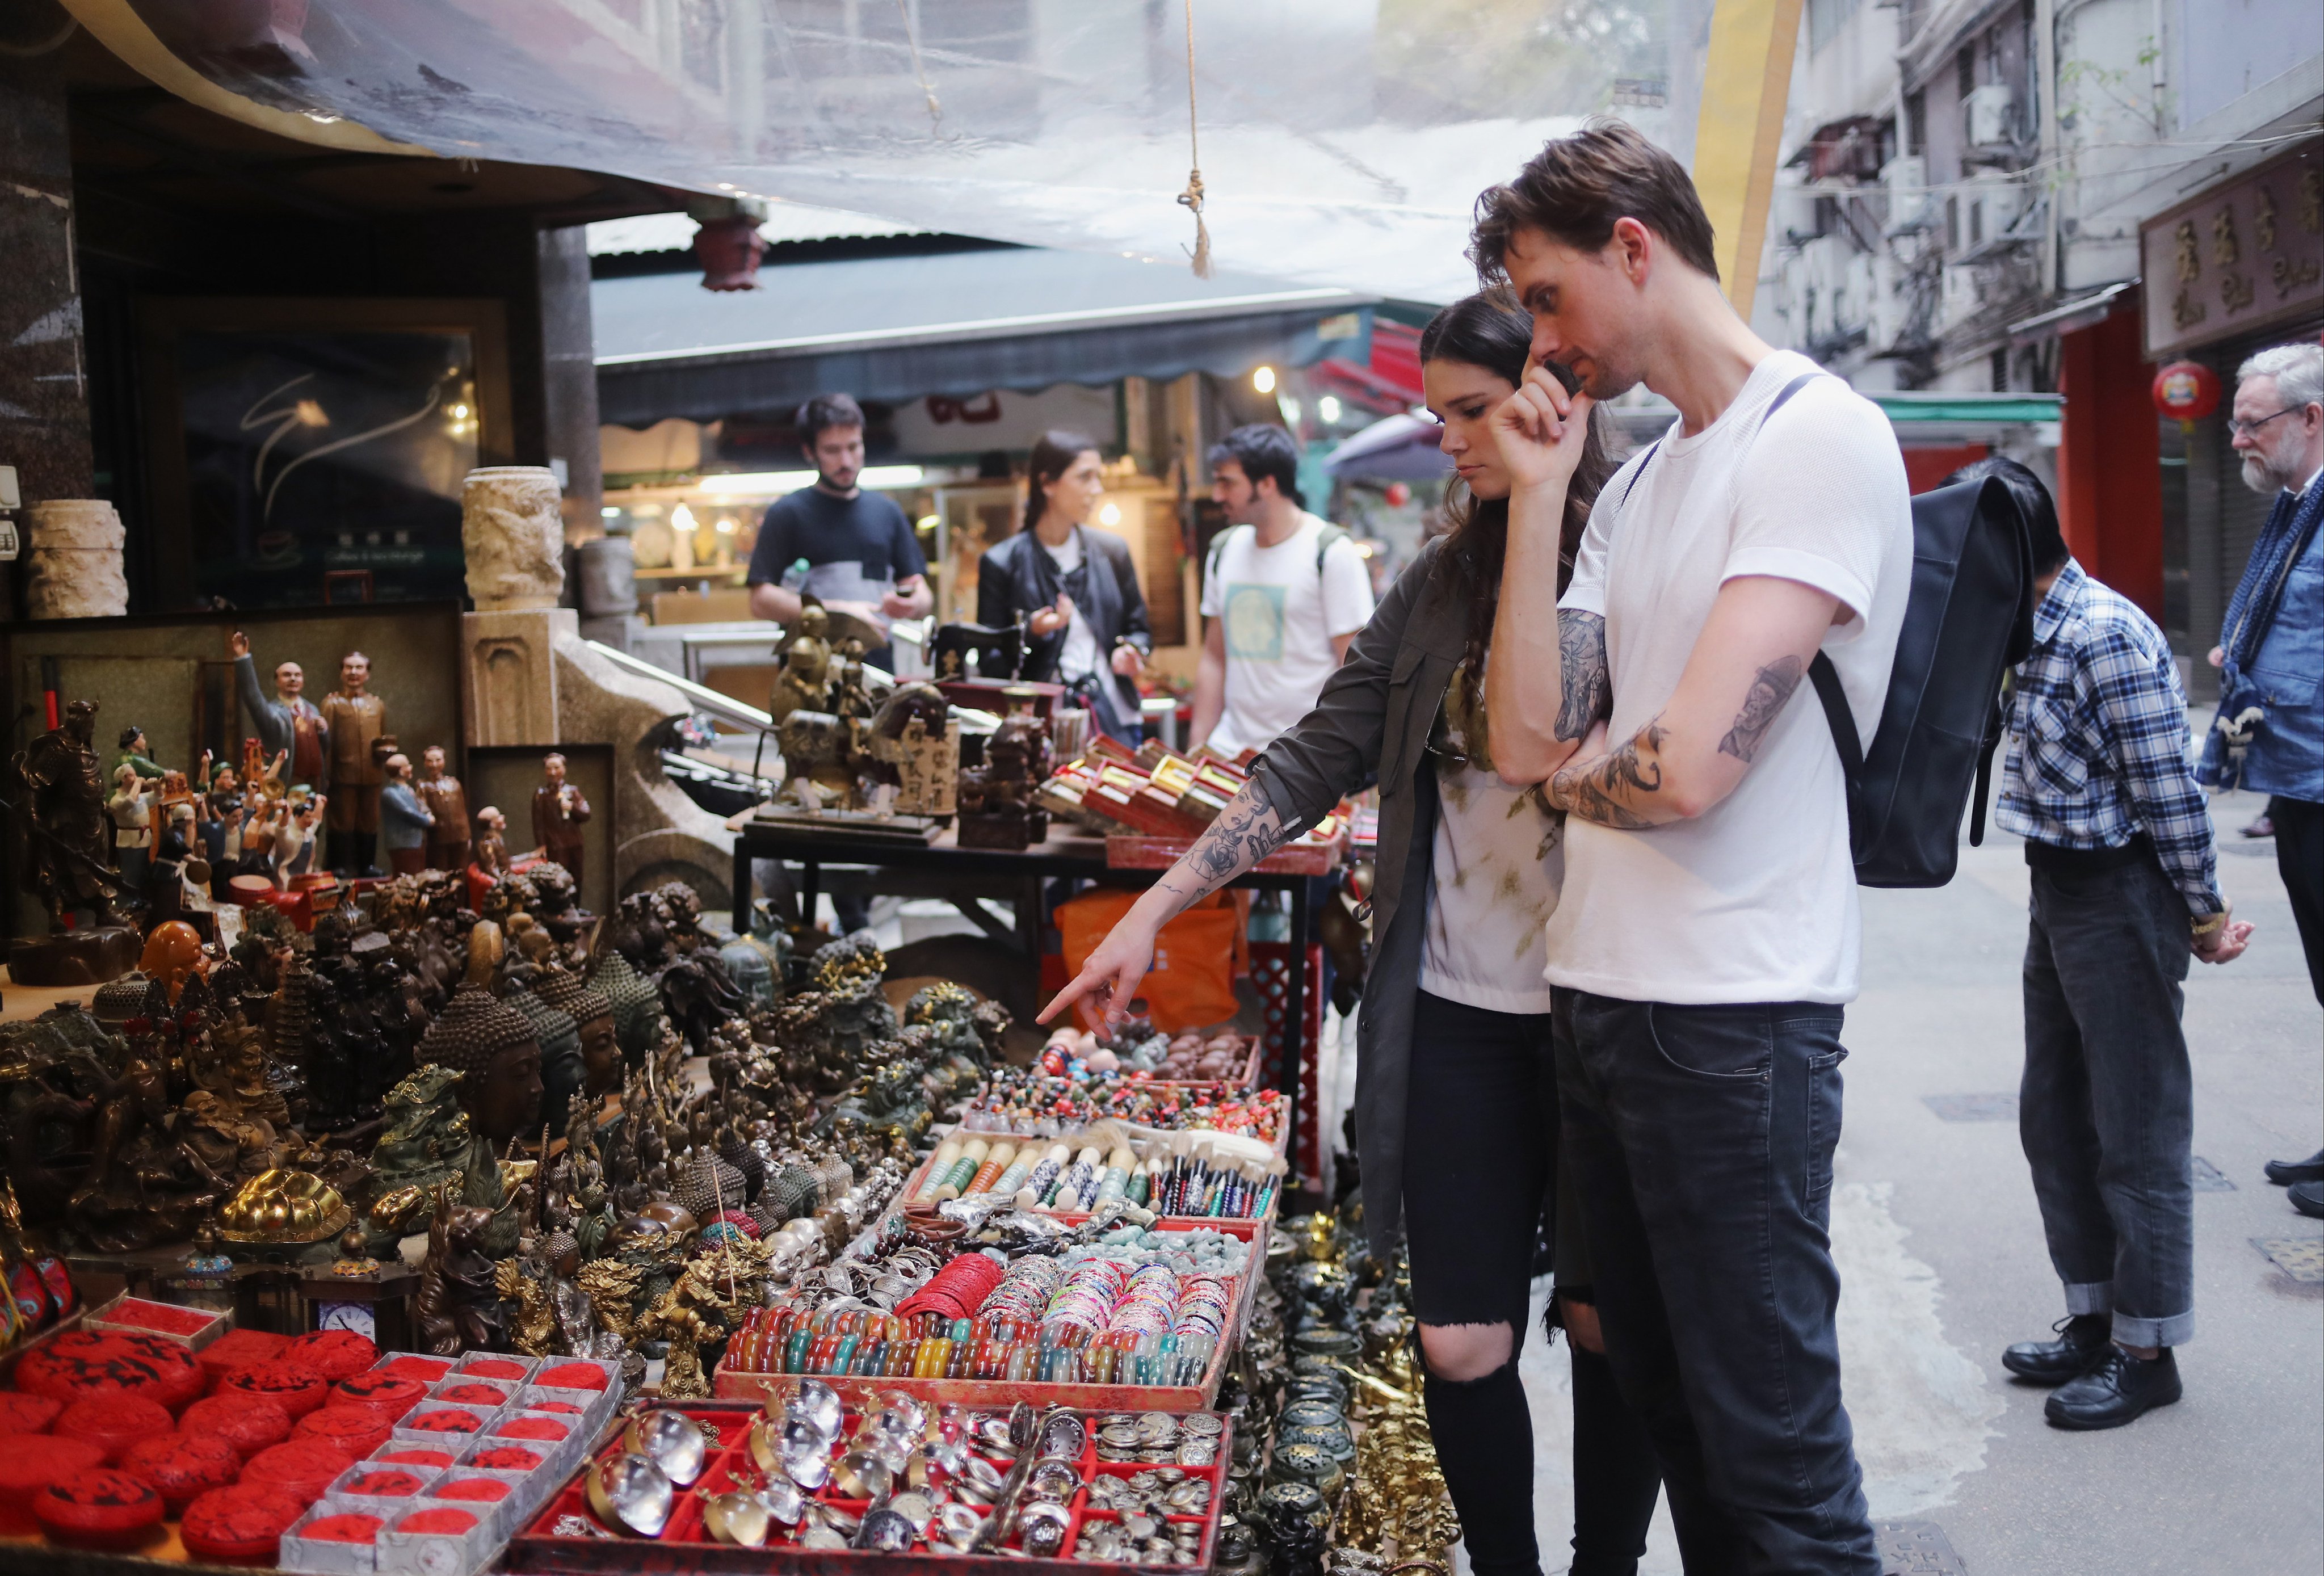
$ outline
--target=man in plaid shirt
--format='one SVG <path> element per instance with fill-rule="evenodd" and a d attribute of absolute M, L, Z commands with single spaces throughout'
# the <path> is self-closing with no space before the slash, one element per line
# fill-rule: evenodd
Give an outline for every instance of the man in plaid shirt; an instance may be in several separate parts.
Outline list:
<path fill-rule="evenodd" d="M 2066 550 L 2052 499 L 2037 477 L 2014 461 L 1990 458 L 1956 474 L 1953 481 L 1997 476 L 2013 493 L 2030 524 L 2038 593 L 2034 650 L 2015 674 L 1997 824 L 2023 836 L 2031 877 L 2030 935 L 2024 968 L 2026 1057 L 2021 1089 L 2021 1136 L 2067 1310 L 2052 1340 L 2010 1346 L 2003 1365 L 2025 1379 L 2059 1387 L 2044 1407 L 2052 1425 L 2070 1429 L 2116 1428 L 2182 1394 L 2172 1349 L 2192 1336 L 2191 1074 L 2180 1018 L 2190 956 L 2222 964 L 2244 951 L 2252 926 L 2232 921 L 2216 880 L 2212 824 L 2192 772 L 2183 687 L 2165 636 L 2135 605 L 2087 576 Z"/>

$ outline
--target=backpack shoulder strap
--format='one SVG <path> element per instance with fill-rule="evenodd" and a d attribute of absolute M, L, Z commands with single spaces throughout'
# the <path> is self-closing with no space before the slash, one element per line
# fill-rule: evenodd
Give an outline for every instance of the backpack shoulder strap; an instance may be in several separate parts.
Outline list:
<path fill-rule="evenodd" d="M 1319 534 L 1315 556 L 1315 567 L 1319 577 L 1323 573 L 1327 554 L 1333 546 L 1349 539 L 1349 533 L 1343 529 L 1327 522 L 1323 527 Z"/>
<path fill-rule="evenodd" d="M 1230 526 L 1214 535 L 1206 555 L 1204 581 L 1205 586 L 1215 577 L 1225 546 L 1238 532 L 1253 532 L 1256 529 L 1247 525 L 1238 524 Z"/>
<path fill-rule="evenodd" d="M 1810 663 L 1808 673 L 1826 715 L 1828 724 L 1842 765 L 1850 824 L 1851 849 L 1861 847 L 1858 822 L 1858 789 L 1864 774 L 1865 760 L 1861 739 L 1837 670 L 1827 654 L 1819 650 Z"/>

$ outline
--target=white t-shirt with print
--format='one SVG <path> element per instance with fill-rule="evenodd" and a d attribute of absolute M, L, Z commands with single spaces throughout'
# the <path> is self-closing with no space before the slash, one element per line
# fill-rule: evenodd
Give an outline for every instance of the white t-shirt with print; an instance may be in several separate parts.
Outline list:
<path fill-rule="evenodd" d="M 1434 996 L 1487 1010 L 1514 1014 L 1545 1014 L 1552 1010 L 1551 989 L 1545 978 L 1546 923 L 1557 906 L 1563 870 L 1563 830 L 1566 818 L 1546 810 L 1530 790 L 1512 788 L 1487 766 L 1437 761 L 1438 808 L 1434 833 L 1432 874 L 1421 972 L 1421 989 Z"/>
<path fill-rule="evenodd" d="M 1079 604 L 1075 603 L 1058 659 L 1059 677 L 1067 682 L 1098 673 L 1103 665 L 1097 641 Z M 1039 544 L 1054 563 L 1061 578 L 1081 567 L 1085 558 L 1081 528 L 1076 525 L 1060 548 Z"/>
<path fill-rule="evenodd" d="M 1199 606 L 1203 617 L 1222 620 L 1226 659 L 1225 705 L 1209 741 L 1213 750 L 1227 755 L 1266 746 L 1310 712 L 1323 685 L 1338 665 L 1330 641 L 1360 630 L 1374 608 L 1368 566 L 1352 543 L 1342 539 L 1326 551 L 1319 575 L 1315 549 L 1325 521 L 1304 512 L 1296 530 L 1274 547 L 1260 548 L 1253 529 L 1236 527 L 1222 545 Z"/>
<path fill-rule="evenodd" d="M 1801 582 L 1837 596 L 1842 613 L 1823 641 L 1865 741 L 1876 731 L 1907 599 L 1914 554 L 1909 489 L 1896 440 L 1884 413 L 1835 376 L 1812 378 L 1759 430 L 1774 396 L 1815 364 L 1793 352 L 1778 352 L 1761 362 L 1720 419 L 1691 438 L 1674 423 L 1640 472 L 1635 459 L 1607 485 L 1594 508 L 1562 607 L 1602 614 L 1613 699 L 1609 737 L 1627 740 L 1668 703 L 1722 584 L 1760 575 Z M 1617 830 L 1568 817 L 1563 892 L 1546 929 L 1547 978 L 1555 984 L 1629 1000 L 1694 1004 L 1782 1001 L 1848 1002 L 1857 994 L 1861 932 L 1840 763 L 1813 687 L 1803 678 L 1765 736 L 1738 788 L 1701 817 L 1639 831 Z"/>

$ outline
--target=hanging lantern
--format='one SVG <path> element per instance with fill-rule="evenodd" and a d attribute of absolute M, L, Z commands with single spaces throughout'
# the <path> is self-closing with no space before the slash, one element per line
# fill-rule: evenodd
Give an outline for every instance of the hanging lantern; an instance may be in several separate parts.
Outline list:
<path fill-rule="evenodd" d="M 2160 414 L 2178 419 L 2183 431 L 2191 431 L 2195 422 L 2211 414 L 2219 406 L 2220 382 L 2210 368 L 2194 361 L 2179 361 L 2160 368 L 2152 385 L 2153 400 Z"/>

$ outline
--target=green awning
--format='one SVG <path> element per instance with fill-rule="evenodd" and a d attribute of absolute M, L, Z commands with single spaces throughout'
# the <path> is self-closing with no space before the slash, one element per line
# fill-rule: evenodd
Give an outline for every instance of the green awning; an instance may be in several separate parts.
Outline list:
<path fill-rule="evenodd" d="M 2061 395 L 2028 393 L 1971 393 L 1932 392 L 1875 392 L 1868 395 L 1895 424 L 1943 423 L 2047 423 L 2060 420 L 2064 401 Z"/>

